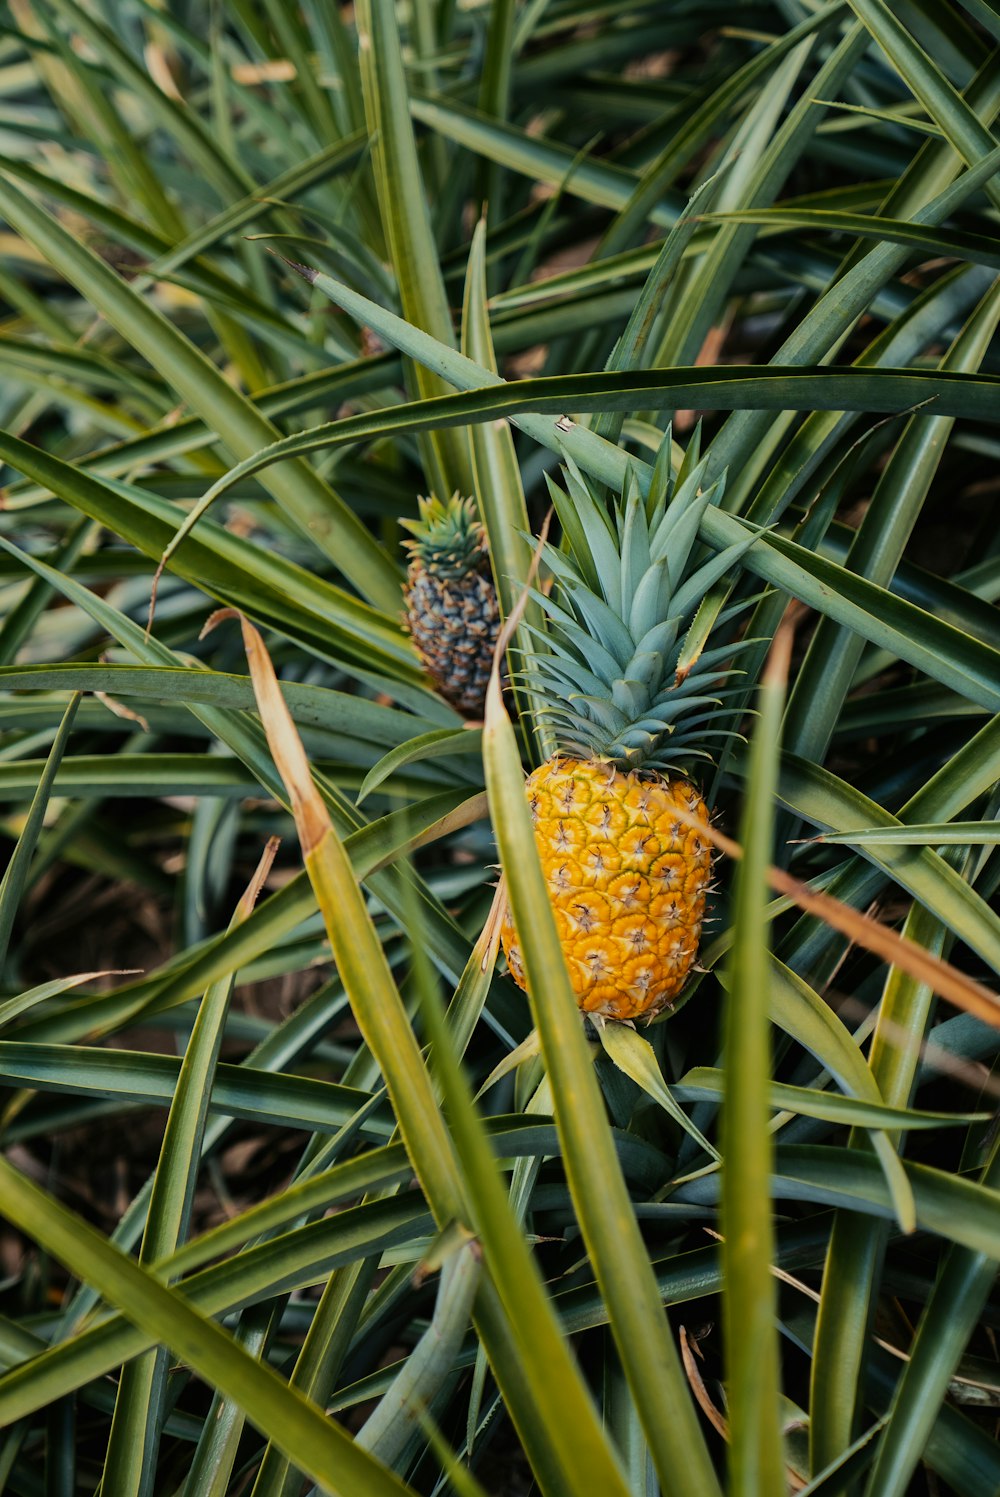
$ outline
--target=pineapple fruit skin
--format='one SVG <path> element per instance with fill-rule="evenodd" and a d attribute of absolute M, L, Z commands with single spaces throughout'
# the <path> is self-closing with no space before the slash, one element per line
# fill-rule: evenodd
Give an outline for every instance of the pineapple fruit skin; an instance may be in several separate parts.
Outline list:
<path fill-rule="evenodd" d="M 442 577 L 417 558 L 410 562 L 405 593 L 406 625 L 424 668 L 446 700 L 465 715 L 482 714 L 500 623 L 499 607 L 487 563 L 482 570 L 471 570 L 461 577 Z"/>
<path fill-rule="evenodd" d="M 679 996 L 697 953 L 712 860 L 708 840 L 675 815 L 678 809 L 707 822 L 709 811 L 695 787 L 686 779 L 622 770 L 608 761 L 556 757 L 533 772 L 525 783 L 538 849 L 574 993 L 581 1010 L 615 1020 L 652 1019 Z M 514 981 L 525 988 L 525 974 L 509 908 L 502 924 L 501 940 Z"/>

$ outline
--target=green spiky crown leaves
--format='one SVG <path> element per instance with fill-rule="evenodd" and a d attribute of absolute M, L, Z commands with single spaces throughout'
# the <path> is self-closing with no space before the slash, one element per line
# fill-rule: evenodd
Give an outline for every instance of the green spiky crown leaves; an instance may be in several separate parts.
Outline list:
<path fill-rule="evenodd" d="M 477 516 L 473 498 L 460 498 L 457 491 L 444 503 L 434 495 L 418 498 L 419 517 L 415 520 L 404 520 L 400 523 L 411 532 L 413 539 L 403 542 L 413 561 L 417 561 L 444 580 L 458 579 L 473 571 L 481 570 L 485 561 L 487 545 L 485 531 Z"/>
<path fill-rule="evenodd" d="M 528 687 L 539 700 L 563 753 L 614 762 L 624 769 L 681 770 L 687 760 L 707 757 L 704 740 L 732 735 L 722 722 L 732 716 L 723 706 L 725 680 L 734 673 L 723 666 L 741 646 L 728 643 L 711 649 L 690 622 L 710 590 L 753 543 L 754 536 L 704 559 L 697 532 L 704 510 L 722 498 L 724 476 L 702 491 L 705 461 L 697 462 L 697 438 L 675 479 L 670 476 L 668 432 L 645 501 L 633 479 L 609 506 L 572 462 L 564 470 L 566 491 L 549 484 L 568 550 L 547 545 L 543 556 L 556 582 L 551 597 L 535 594 L 549 621 Z M 745 604 L 723 611 L 713 623 L 722 629 Z"/>

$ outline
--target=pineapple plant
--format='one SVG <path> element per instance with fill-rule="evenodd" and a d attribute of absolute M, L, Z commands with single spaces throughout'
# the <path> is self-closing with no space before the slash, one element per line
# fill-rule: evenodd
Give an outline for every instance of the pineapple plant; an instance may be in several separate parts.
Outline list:
<path fill-rule="evenodd" d="M 434 495 L 418 498 L 419 519 L 402 522 L 414 537 L 404 544 L 410 554 L 404 595 L 406 626 L 425 669 L 444 698 L 466 716 L 481 716 L 501 619 L 490 569 L 486 533 L 477 517 L 474 501 L 455 494 L 444 503 Z"/>
<path fill-rule="evenodd" d="M 732 27 L 733 4 L 398 3 L 196 6 L 173 0 L 10 0 L 0 56 L 3 91 L 0 456 L 0 1048 L 9 1124 L 0 1155 L 5 1282 L 0 1455 L 6 1490 L 62 1493 L 331 1491 L 417 1497 L 461 1478 L 465 1490 L 709 1497 L 830 1487 L 847 1468 L 860 1497 L 1000 1494 L 1000 1448 L 991 1400 L 1000 1154 L 991 1125 L 1000 1043 L 981 981 L 999 962 L 997 594 L 999 279 L 955 226 L 993 237 L 995 4 L 754 4 L 752 26 Z M 457 628 L 447 637 L 428 578 L 417 585 L 443 690 L 482 625 L 459 607 L 463 556 L 491 613 L 482 519 L 504 614 L 528 571 L 525 510 L 542 507 L 546 470 L 561 484 L 556 546 L 512 655 L 518 690 L 478 743 L 401 636 L 404 517 L 433 489 L 465 547 L 436 547 Z M 496 920 L 469 952 L 492 898 L 495 831 L 520 928 L 508 952 L 542 982 L 556 930 L 526 925 L 544 895 L 524 781 L 530 790 L 576 986 L 605 1042 L 595 1065 L 580 1013 L 485 979 Z M 711 870 L 696 826 L 724 796 L 706 759 L 751 700 L 761 706 L 752 751 L 725 776 L 725 811 L 747 857 Z M 892 959 L 770 894 L 767 864 L 899 928 Z M 724 616 L 696 531 L 742 537 L 741 516 L 781 527 L 733 570 L 755 617 Z M 653 475 L 668 402 L 706 407 L 713 467 Z M 249 612 L 278 675 L 253 713 L 233 621 L 199 637 L 209 607 Z M 760 697 L 748 688 L 791 596 L 810 610 L 781 700 L 779 651 Z M 700 1328 L 701 1374 L 729 1438 L 703 1421 L 677 1353 L 678 1302 Z M 696 977 L 698 927 L 719 913 L 726 967 Z M 169 540 L 160 610 L 148 635 L 136 621 Z M 641 1024 L 673 1015 L 697 987 L 690 1017 L 650 1047 Z M 275 798 L 299 812 L 267 878 L 256 854 L 290 824 Z M 528 1058 L 514 1088 L 472 1096 Z M 569 452 L 600 489 L 555 471 Z M 702 1222 L 717 1210 L 722 1244 L 706 1249 Z M 777 1116 L 771 1078 L 796 1084 Z M 888 1323 L 904 1360 L 870 1334 Z M 283 706 L 305 732 L 306 771 Z M 818 1306 L 774 1270 L 819 1290 Z"/>
<path fill-rule="evenodd" d="M 687 818 L 706 821 L 710 811 L 690 775 L 709 738 L 727 735 L 724 680 L 734 672 L 726 666 L 740 644 L 698 650 L 688 639 L 688 624 L 708 591 L 751 541 L 704 559 L 698 556 L 697 528 L 705 508 L 722 497 L 722 479 L 702 493 L 696 443 L 675 482 L 669 476 L 669 433 L 646 501 L 632 482 L 609 513 L 603 498 L 575 468 L 567 470 L 568 493 L 552 488 L 568 549 L 546 545 L 543 555 L 556 583 L 552 596 L 537 595 L 549 624 L 529 688 L 552 728 L 557 750 L 525 783 L 540 857 L 574 993 L 581 1010 L 614 1020 L 650 1020 L 676 1001 L 696 959 L 711 871 L 711 846 Z M 511 973 L 522 988 L 526 981 L 515 928 L 508 908 L 500 935 Z M 733 608 L 719 618 L 722 626 L 734 616 Z"/>

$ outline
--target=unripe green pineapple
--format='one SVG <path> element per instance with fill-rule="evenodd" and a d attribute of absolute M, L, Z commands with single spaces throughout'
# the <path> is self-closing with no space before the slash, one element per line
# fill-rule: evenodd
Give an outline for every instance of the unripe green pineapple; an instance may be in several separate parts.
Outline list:
<path fill-rule="evenodd" d="M 501 615 L 490 570 L 486 534 L 476 515 L 472 498 L 460 499 L 457 493 L 443 503 L 434 495 L 418 500 L 419 520 L 402 522 L 415 538 L 404 543 L 410 554 L 404 595 L 407 627 L 425 669 L 445 699 L 467 716 L 482 716 Z"/>

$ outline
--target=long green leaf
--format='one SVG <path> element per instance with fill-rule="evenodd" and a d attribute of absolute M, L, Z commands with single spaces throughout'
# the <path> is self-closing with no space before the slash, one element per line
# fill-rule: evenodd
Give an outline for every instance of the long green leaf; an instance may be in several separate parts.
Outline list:
<path fill-rule="evenodd" d="M 470 393 L 443 396 L 331 423 L 296 434 L 244 460 L 212 489 L 213 497 L 241 479 L 267 469 L 269 465 L 316 450 L 408 433 L 507 418 L 532 435 L 543 428 L 535 414 L 558 415 L 557 430 L 571 431 L 570 412 L 631 411 L 641 406 L 670 411 L 689 406 L 719 410 L 853 410 L 898 413 L 932 401 L 936 414 L 988 418 L 1000 397 L 1000 376 L 843 366 L 824 368 L 800 365 L 694 367 L 611 371 L 506 382 L 464 356 L 445 349 L 323 273 L 302 268 L 306 278 L 350 310 L 364 306 L 364 315 L 383 333 L 397 336 L 400 346 L 418 348 L 431 367 L 440 368 Z M 555 432 L 545 445 L 555 445 Z"/>
<path fill-rule="evenodd" d="M 243 1407 L 252 1422 L 330 1492 L 377 1497 L 410 1490 L 354 1444 L 350 1436 L 320 1410 L 289 1388 L 272 1369 L 242 1353 L 230 1335 L 107 1243 L 101 1235 L 0 1159 L 5 1215 L 82 1278 L 94 1284 L 108 1301 L 121 1309 L 138 1327 L 184 1360 Z"/>
<path fill-rule="evenodd" d="M 794 210 L 779 207 L 770 209 L 751 209 L 734 212 L 713 212 L 705 214 L 706 218 L 757 224 L 764 226 L 777 225 L 869 237 L 902 245 L 932 256 L 951 256 L 1000 269 L 1000 251 L 988 236 L 938 228 L 932 229 L 896 220 L 838 211 L 815 209 Z"/>
<path fill-rule="evenodd" d="M 145 1266 L 172 1253 L 188 1230 L 207 1118 L 213 1077 L 217 1066 L 234 981 L 233 975 L 208 989 L 198 1011 L 181 1065 L 163 1136 L 160 1156 L 152 1184 L 148 1216 L 138 1261 Z M 104 1466 L 103 1482 L 124 1496 L 152 1491 L 166 1386 L 167 1359 L 160 1350 L 132 1361 L 122 1371 Z M 255 896 L 276 848 L 270 847 L 252 887 L 239 903 L 232 924 L 241 924 L 252 911 Z"/>
<path fill-rule="evenodd" d="M 526 585 L 531 562 L 530 529 L 527 507 L 512 435 L 505 422 L 474 423 L 470 431 L 471 453 L 479 506 L 489 539 L 491 562 L 502 618 L 509 617 Z M 462 352 L 497 375 L 497 367 L 487 307 L 485 261 L 486 238 L 484 221 L 480 221 L 472 238 L 463 305 Z M 533 641 L 532 631 L 544 628 L 542 611 L 535 600 L 529 598 L 518 626 L 515 651 L 511 654 L 510 667 L 520 716 L 534 725 L 531 737 L 544 752 L 551 747 L 548 730 L 540 714 L 533 713 L 531 697 L 521 689 L 519 670 L 532 671 Z"/>
<path fill-rule="evenodd" d="M 771 1188 L 776 1199 L 816 1201 L 891 1220 L 894 1214 L 894 1203 L 876 1157 L 834 1146 L 812 1145 L 778 1145 Z M 1000 1242 L 995 1227 L 1000 1192 L 937 1169 L 904 1161 L 903 1166 L 913 1191 L 919 1227 L 991 1257 L 995 1261 L 1000 1259 Z M 717 1167 L 711 1165 L 698 1178 L 678 1186 L 670 1199 L 692 1203 L 713 1203 L 718 1200 L 720 1183 Z"/>
<path fill-rule="evenodd" d="M 32 803 L 16 846 L 0 881 L 0 973 L 5 965 L 12 930 L 55 783 L 64 760 L 65 751 L 81 699 L 80 694 L 74 694 L 69 701 L 41 774 L 32 767 L 31 776 Z"/>
<path fill-rule="evenodd" d="M 599 1027 L 599 1037 L 606 1052 L 615 1065 L 654 1098 L 707 1155 L 717 1160 L 721 1157 L 718 1151 L 701 1133 L 679 1105 L 672 1091 L 665 1083 L 652 1046 L 635 1029 L 623 1024 L 605 1024 Z"/>
<path fill-rule="evenodd" d="M 768 1090 L 769 1106 L 836 1123 L 872 1128 L 899 1129 L 933 1129 L 945 1126 L 965 1126 L 974 1121 L 988 1121 L 989 1114 L 930 1112 L 890 1107 L 879 1103 L 858 1101 L 833 1093 L 771 1081 Z M 685 1098 L 720 1097 L 724 1095 L 724 1072 L 710 1067 L 697 1067 L 685 1074 L 675 1086 L 678 1096 Z"/>
<path fill-rule="evenodd" d="M 514 734 L 502 700 L 495 670 L 487 700 L 483 747 L 490 809 L 528 980 L 528 990 L 552 1091 L 574 1207 L 608 1311 L 618 1350 L 661 1483 L 668 1489 L 675 1473 L 682 1468 L 691 1495 L 718 1493 L 718 1484 L 693 1407 L 675 1345 L 664 1316 L 633 1211 L 614 1152 L 539 863 Z M 669 1421 L 661 1418 L 664 1407 L 672 1409 Z"/>
<path fill-rule="evenodd" d="M 923 846 L 991 846 L 1000 841 L 1000 821 L 971 822 L 967 821 L 863 828 L 858 831 L 820 833 L 815 840 L 819 842 L 862 846 L 888 844 Z"/>
<path fill-rule="evenodd" d="M 780 725 L 791 642 L 788 630 L 778 635 L 760 689 L 740 835 L 744 850 L 734 891 L 733 944 L 728 961 L 728 991 L 725 1021 L 725 1097 L 723 1109 L 723 1174 L 722 1203 L 726 1377 L 730 1429 L 729 1467 L 732 1490 L 764 1496 L 784 1486 L 784 1463 L 779 1425 L 779 1386 L 775 1283 L 771 1270 L 774 1253 L 769 1181 L 772 1168 L 772 1143 L 768 1128 L 770 1056 L 767 925 L 765 911 L 769 896 L 766 874 L 772 855 Z"/>
<path fill-rule="evenodd" d="M 396 10 L 390 0 L 358 0 L 357 17 L 362 82 L 369 133 L 373 140 L 373 155 L 382 223 L 396 276 L 404 317 L 446 343 L 454 345 L 454 334 L 432 229 L 411 120 Z M 429 482 L 445 496 L 457 488 L 469 492 L 470 470 L 467 443 L 461 438 L 444 431 L 431 436 L 424 450 Z M 425 398 L 441 392 L 441 381 L 422 366 L 414 367 L 415 390 Z"/>

